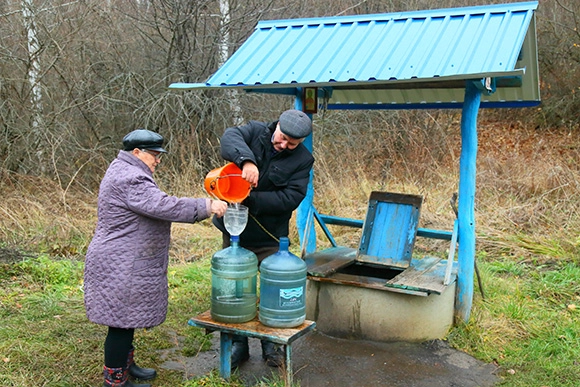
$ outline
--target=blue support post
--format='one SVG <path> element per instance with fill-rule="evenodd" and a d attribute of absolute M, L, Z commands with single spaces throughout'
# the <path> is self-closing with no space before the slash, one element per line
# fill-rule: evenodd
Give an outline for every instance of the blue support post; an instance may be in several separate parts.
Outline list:
<path fill-rule="evenodd" d="M 316 236 L 314 226 L 312 208 L 313 210 L 313 199 L 314 195 L 313 184 L 313 170 L 311 170 L 306 196 L 297 209 L 296 218 L 296 222 L 302 250 L 309 254 L 316 250 Z M 303 110 L 304 101 L 303 100 L 303 88 L 297 88 L 296 92 L 294 108 L 297 110 Z M 313 152 L 313 134 L 312 134 L 305 138 L 303 143 L 310 152 Z M 307 115 L 312 119 L 312 114 Z"/>
<path fill-rule="evenodd" d="M 461 124 L 461 131 L 462 145 L 460 159 L 458 212 L 458 237 L 459 241 L 458 254 L 458 269 L 457 290 L 455 308 L 456 319 L 461 319 L 466 323 L 469 319 L 472 306 L 474 287 L 475 241 L 475 218 L 474 213 L 476 178 L 477 136 L 477 117 L 481 99 L 481 90 L 475 82 L 467 81 L 463 106 Z"/>
<path fill-rule="evenodd" d="M 220 374 L 224 379 L 229 380 L 231 375 L 231 364 L 232 342 L 232 335 L 228 333 L 221 332 L 220 337 Z"/>

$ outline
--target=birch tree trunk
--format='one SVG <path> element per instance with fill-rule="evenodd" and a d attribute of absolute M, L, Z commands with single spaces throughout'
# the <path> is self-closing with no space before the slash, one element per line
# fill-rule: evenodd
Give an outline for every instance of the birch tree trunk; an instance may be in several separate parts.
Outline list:
<path fill-rule="evenodd" d="M 44 157 L 44 147 L 42 146 L 43 130 L 43 119 L 42 90 L 40 80 L 41 65 L 40 64 L 40 55 L 41 47 L 38 40 L 33 5 L 33 0 L 22 0 L 22 13 L 27 35 L 27 44 L 29 61 L 28 80 L 31 87 L 30 99 L 32 107 L 31 128 L 30 138 L 34 141 L 29 142 L 32 146 L 31 151 L 36 153 L 39 164 L 40 172 L 44 174 L 45 170 L 43 161 Z"/>
<path fill-rule="evenodd" d="M 229 0 L 221 0 L 219 1 L 221 17 L 221 26 L 220 30 L 221 36 L 219 54 L 220 52 L 219 67 L 220 67 L 226 62 L 229 56 L 230 36 L 229 32 L 230 30 L 230 13 Z M 237 125 L 241 125 L 243 120 L 237 92 L 236 90 L 231 90 L 227 92 L 230 99 L 230 106 L 233 114 L 234 124 Z"/>

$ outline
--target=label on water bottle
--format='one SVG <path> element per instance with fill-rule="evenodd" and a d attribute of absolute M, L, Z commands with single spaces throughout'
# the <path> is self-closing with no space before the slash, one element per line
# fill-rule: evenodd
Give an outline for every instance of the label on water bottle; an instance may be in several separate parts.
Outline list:
<path fill-rule="evenodd" d="M 280 295 L 279 300 L 279 306 L 288 308 L 289 307 L 302 306 L 304 303 L 303 299 L 304 291 L 304 287 L 297 287 L 299 288 L 284 289 L 280 289 L 279 294 Z"/>

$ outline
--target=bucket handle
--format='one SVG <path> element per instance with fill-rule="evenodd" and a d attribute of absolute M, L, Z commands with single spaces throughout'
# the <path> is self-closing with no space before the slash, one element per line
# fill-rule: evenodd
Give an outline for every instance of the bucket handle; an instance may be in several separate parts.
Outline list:
<path fill-rule="evenodd" d="M 216 200 L 222 200 L 216 195 L 215 195 L 213 191 L 215 190 L 217 181 L 218 180 L 222 178 L 231 177 L 240 177 L 243 175 L 239 174 L 227 174 L 229 175 L 218 176 L 211 180 L 209 184 L 210 191 L 212 191 L 208 193 Z"/>
<path fill-rule="evenodd" d="M 218 176 L 211 180 L 209 184 L 211 190 L 213 191 L 216 187 L 216 183 L 218 179 L 230 177 L 240 177 L 243 175 L 239 174 L 227 174 L 229 175 Z"/>

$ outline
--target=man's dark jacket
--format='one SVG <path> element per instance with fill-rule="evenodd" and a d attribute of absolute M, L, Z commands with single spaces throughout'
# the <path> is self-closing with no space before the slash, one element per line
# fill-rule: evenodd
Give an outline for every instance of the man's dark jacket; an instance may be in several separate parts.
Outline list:
<path fill-rule="evenodd" d="M 248 124 L 227 129 L 221 139 L 221 154 L 224 159 L 233 162 L 241 168 L 244 162 L 249 160 L 257 165 L 259 172 L 259 178 L 258 185 L 252 189 L 249 197 L 244 200 L 242 204 L 248 206 L 250 214 L 246 228 L 240 236 L 240 245 L 247 247 L 277 246 L 278 242 L 271 237 L 268 232 L 277 238 L 289 235 L 289 221 L 293 212 L 299 205 L 306 195 L 310 172 L 314 162 L 312 154 L 302 143 L 292 150 L 287 149 L 280 152 L 275 152 L 271 140 L 278 121 L 267 123 L 251 121 Z M 214 217 L 213 222 L 222 232 L 227 233 L 223 224 L 223 218 Z M 263 226 L 257 224 L 256 220 Z M 269 232 L 264 231 L 262 227 Z"/>

